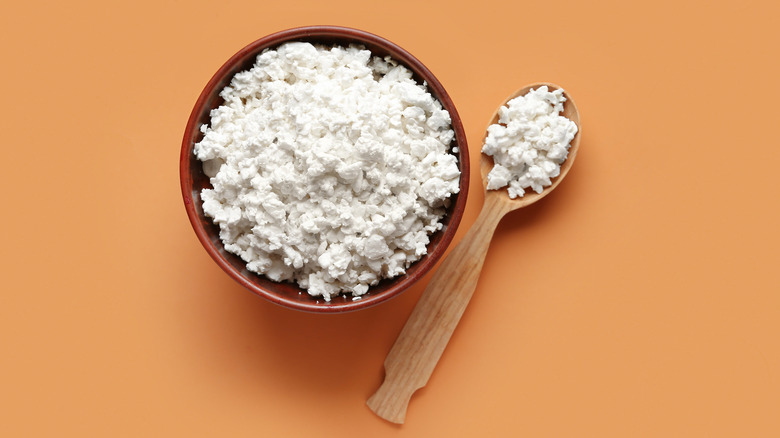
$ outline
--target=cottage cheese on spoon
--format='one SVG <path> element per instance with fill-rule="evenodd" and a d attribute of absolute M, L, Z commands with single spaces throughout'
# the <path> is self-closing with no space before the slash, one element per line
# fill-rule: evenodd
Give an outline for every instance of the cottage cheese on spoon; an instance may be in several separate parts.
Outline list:
<path fill-rule="evenodd" d="M 522 197 L 528 187 L 541 194 L 543 187 L 551 185 L 551 179 L 560 174 L 560 166 L 566 159 L 571 142 L 578 129 L 576 123 L 559 114 L 563 111 L 563 104 L 566 100 L 563 89 L 549 91 L 547 86 L 541 86 L 511 100 L 504 106 L 499 109 L 498 123 L 489 126 L 482 152 L 494 158 L 494 165 L 488 176 L 487 190 L 494 190 L 507 186 L 510 198 Z"/>

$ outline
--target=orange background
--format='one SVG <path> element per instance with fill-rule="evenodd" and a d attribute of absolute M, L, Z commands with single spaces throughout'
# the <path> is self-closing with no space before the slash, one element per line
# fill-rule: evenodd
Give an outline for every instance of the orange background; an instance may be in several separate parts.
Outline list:
<path fill-rule="evenodd" d="M 300 2 L 227 1 L 216 3 L 156 0 L 132 2 L 15 2 L 5 5 L 0 21 L 3 102 L 2 291 L 0 298 L 0 436 L 301 436 L 780 437 L 780 232 L 778 127 L 780 12 L 775 2 L 542 2 Z M 582 113 L 583 135 L 578 160 L 563 185 L 541 203 L 508 216 L 498 228 L 474 297 L 427 387 L 413 397 L 404 427 L 383 422 L 364 405 L 382 379 L 382 361 L 429 278 L 390 303 L 348 315 L 310 315 L 277 307 L 245 291 L 220 270 L 201 247 L 186 218 L 178 183 L 178 156 L 185 123 L 201 89 L 224 61 L 249 42 L 280 29 L 309 24 L 346 25 L 379 34 L 412 52 L 439 77 L 460 111 L 470 143 L 472 164 L 478 161 L 481 136 L 495 107 L 514 90 L 536 80 L 560 83 L 574 96 Z M 483 199 L 475 165 L 468 207 L 456 242 L 474 221 Z"/>

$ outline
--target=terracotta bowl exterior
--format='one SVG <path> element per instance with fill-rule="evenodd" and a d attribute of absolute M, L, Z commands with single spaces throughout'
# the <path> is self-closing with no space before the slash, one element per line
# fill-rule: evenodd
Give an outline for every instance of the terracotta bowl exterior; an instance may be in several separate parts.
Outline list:
<path fill-rule="evenodd" d="M 451 241 L 461 220 L 466 203 L 469 184 L 469 161 L 467 143 L 461 120 L 450 98 L 439 81 L 422 63 L 402 48 L 378 36 L 356 29 L 328 26 L 314 26 L 290 29 L 269 35 L 250 44 L 231 57 L 213 76 L 200 95 L 191 114 L 184 134 L 180 158 L 180 176 L 183 199 L 189 219 L 198 238 L 210 256 L 229 276 L 252 292 L 272 302 L 292 309 L 321 313 L 332 313 L 359 310 L 378 304 L 396 296 L 407 289 L 429 271 L 440 258 Z M 351 295 L 334 297 L 329 303 L 321 297 L 313 297 L 292 282 L 277 283 L 247 270 L 245 262 L 235 255 L 226 251 L 219 237 L 219 228 L 203 213 L 200 193 L 203 188 L 212 188 L 208 177 L 203 173 L 201 163 L 193 153 L 193 145 L 202 139 L 201 126 L 210 122 L 210 111 L 224 103 L 218 94 L 231 80 L 236 73 L 250 69 L 261 51 L 291 41 L 302 41 L 331 45 L 361 44 L 378 56 L 390 56 L 410 69 L 418 83 L 426 82 L 429 90 L 449 112 L 455 134 L 453 145 L 459 148 L 458 159 L 461 172 L 460 192 L 452 198 L 441 230 L 432 236 L 427 255 L 410 266 L 405 275 L 382 281 L 373 287 L 359 300 L 353 301 Z"/>

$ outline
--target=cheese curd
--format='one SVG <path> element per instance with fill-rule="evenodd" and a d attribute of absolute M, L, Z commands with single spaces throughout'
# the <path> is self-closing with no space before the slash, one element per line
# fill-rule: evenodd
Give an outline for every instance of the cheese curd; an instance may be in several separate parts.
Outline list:
<path fill-rule="evenodd" d="M 535 90 L 531 89 L 526 95 L 515 98 L 499 109 L 498 123 L 489 126 L 482 152 L 493 157 L 494 166 L 488 175 L 487 189 L 494 190 L 507 186 L 510 198 L 522 197 L 528 187 L 537 193 L 541 193 L 544 187 L 551 185 L 551 179 L 560 174 L 560 165 L 567 159 L 570 143 L 578 129 L 576 123 L 559 114 L 563 111 L 563 104 L 566 100 L 561 89 L 549 91 L 547 86 L 541 86 Z"/>
<path fill-rule="evenodd" d="M 202 191 L 203 211 L 217 224 L 226 250 L 242 257 L 249 270 L 275 281 L 293 280 L 312 296 L 322 296 L 326 301 L 343 292 L 358 297 L 382 279 L 404 274 L 409 265 L 426 254 L 430 235 L 443 227 L 441 222 L 452 195 L 458 193 L 460 173 L 456 157 L 449 149 L 454 137 L 449 114 L 424 86 L 413 81 L 412 72 L 392 59 L 375 57 L 362 47 L 325 47 L 295 41 L 261 53 L 250 70 L 238 73 L 220 94 L 225 103 L 211 112 L 211 124 L 202 126 L 203 138 L 193 149 L 213 187 Z"/>

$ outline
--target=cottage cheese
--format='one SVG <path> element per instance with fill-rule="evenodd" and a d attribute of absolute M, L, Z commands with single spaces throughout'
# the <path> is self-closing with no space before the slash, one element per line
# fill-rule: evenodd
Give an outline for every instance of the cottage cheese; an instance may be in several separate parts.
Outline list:
<path fill-rule="evenodd" d="M 203 210 L 220 228 L 220 236 L 226 250 L 241 256 L 249 270 L 275 281 L 294 280 L 311 295 L 328 299 L 343 292 L 357 297 L 366 293 L 370 285 L 404 273 L 410 264 L 426 254 L 430 235 L 443 227 L 441 223 L 451 195 L 459 192 L 459 170 L 456 157 L 448 150 L 454 138 L 449 114 L 424 86 L 413 81 L 411 71 L 389 58 L 374 57 L 362 47 L 322 47 L 295 41 L 261 53 L 252 69 L 237 74 L 220 95 L 226 102 L 211 112 L 211 124 L 202 126 L 203 139 L 193 148 L 214 188 L 202 190 Z"/>
<path fill-rule="evenodd" d="M 528 187 L 538 193 L 542 193 L 543 187 L 551 185 L 551 179 L 560 174 L 560 166 L 567 157 L 570 144 L 578 129 L 574 122 L 560 115 L 563 110 L 563 104 L 566 100 L 561 89 L 549 91 L 547 86 L 542 86 L 535 90 L 531 89 L 526 95 L 515 98 L 499 109 L 499 123 L 489 126 L 482 152 L 493 157 L 494 166 L 488 175 L 487 189 L 494 190 L 507 186 L 510 198 L 522 197 Z"/>

